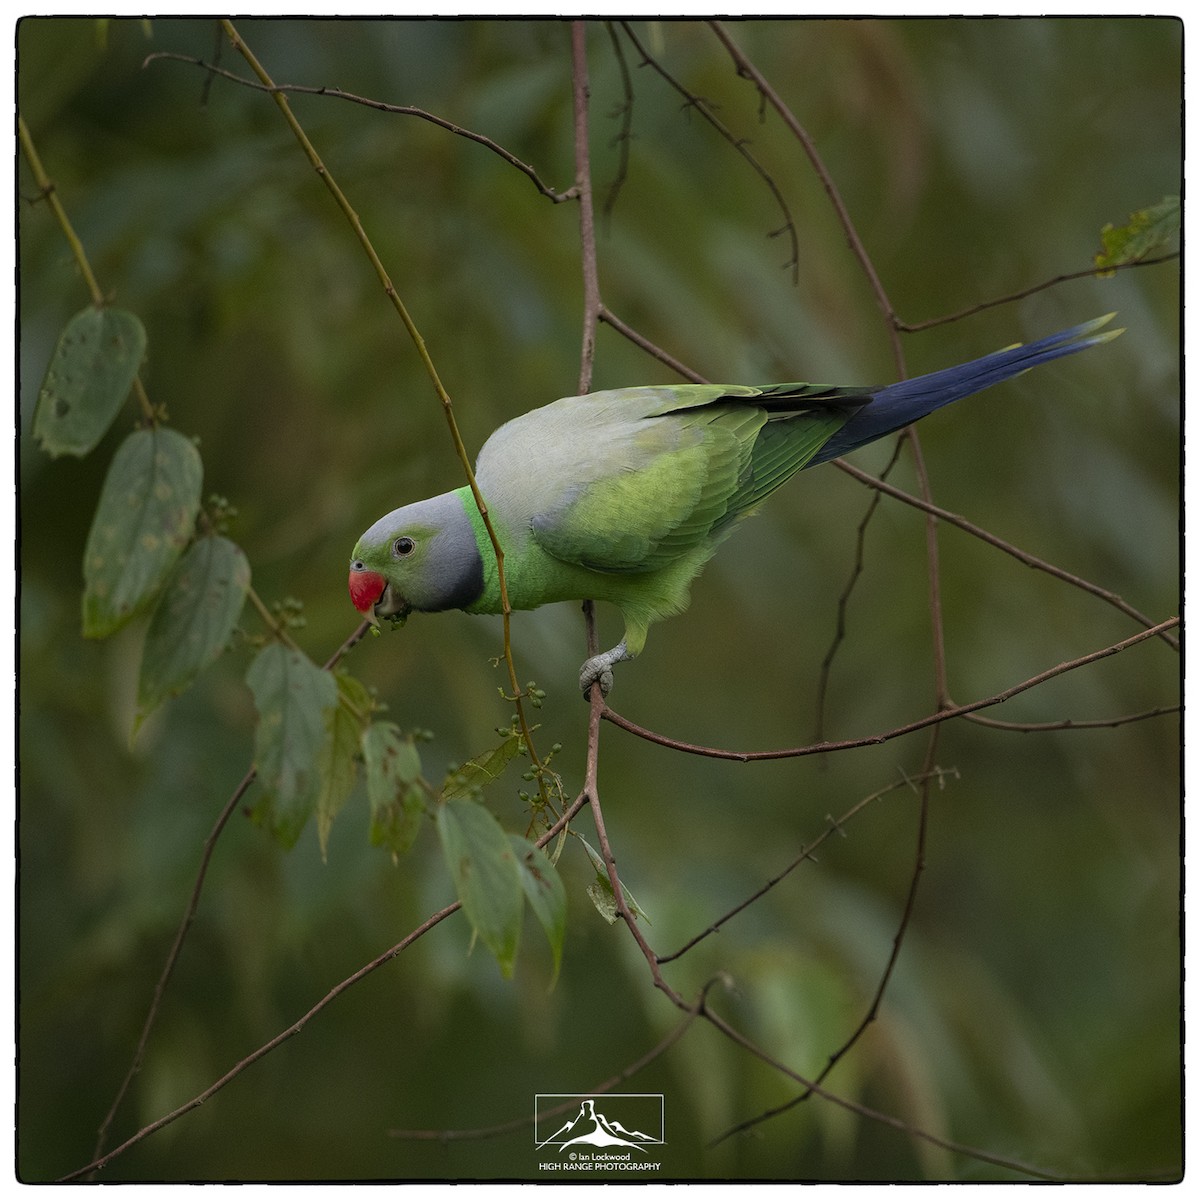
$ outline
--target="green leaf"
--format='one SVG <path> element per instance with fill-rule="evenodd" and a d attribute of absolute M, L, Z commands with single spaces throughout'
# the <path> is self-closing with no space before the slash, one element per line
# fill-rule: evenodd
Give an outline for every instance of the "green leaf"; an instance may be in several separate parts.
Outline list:
<path fill-rule="evenodd" d="M 463 798 L 453 798 L 437 806 L 436 822 L 444 856 L 453 879 L 458 897 L 474 931 L 495 957 L 504 976 L 510 978 L 514 966 L 523 913 L 524 891 L 516 854 L 507 834 L 489 811 L 476 801 Z"/>
<path fill-rule="evenodd" d="M 523 740 L 519 732 L 509 731 L 499 746 L 470 760 L 448 775 L 442 788 L 442 800 L 464 796 L 475 790 L 481 789 L 501 775 L 508 764 L 522 748 Z"/>
<path fill-rule="evenodd" d="M 85 637 L 103 638 L 120 628 L 153 599 L 191 537 L 200 505 L 202 464 L 194 443 L 175 430 L 157 428 L 138 430 L 122 441 L 110 465 L 86 544 L 84 557 L 83 632 Z"/>
<path fill-rule="evenodd" d="M 567 905 L 565 888 L 557 871 L 543 850 L 522 837 L 509 835 L 516 854 L 523 889 L 533 911 L 547 936 L 553 957 L 553 979 L 557 979 L 560 967 L 566 926 Z"/>
<path fill-rule="evenodd" d="M 416 839 L 426 807 L 425 793 L 420 784 L 421 766 L 419 755 L 411 737 L 403 735 L 396 725 L 382 722 L 370 725 L 362 736 L 362 751 L 365 764 L 368 798 L 371 813 L 370 844 L 387 847 L 395 857 L 408 851 Z"/>
<path fill-rule="evenodd" d="M 151 618 L 143 651 L 138 688 L 138 709 L 133 732 L 161 702 L 184 691 L 202 670 L 222 654 L 241 614 L 250 580 L 250 569 L 245 554 L 233 541 L 215 535 L 197 540 L 174 568 Z"/>
<path fill-rule="evenodd" d="M 326 713 L 327 735 L 319 763 L 320 784 L 316 806 L 317 830 L 322 859 L 326 856 L 328 837 L 334 820 L 350 795 L 357 778 L 357 759 L 363 715 L 370 709 L 370 699 L 364 686 L 355 678 L 345 673 L 334 676 L 339 702 Z"/>
<path fill-rule="evenodd" d="M 330 711 L 338 705 L 338 688 L 331 674 L 318 668 L 303 653 L 274 641 L 257 654 L 245 677 L 260 716 L 255 739 L 255 765 L 263 795 L 251 814 L 270 829 L 280 844 L 291 848 L 315 808 L 323 789 L 322 766 L 328 761 L 325 746 L 329 733 Z"/>
<path fill-rule="evenodd" d="M 133 314 L 119 309 L 90 307 L 75 315 L 64 328 L 47 368 L 34 416 L 33 433 L 48 453 L 55 457 L 64 454 L 82 456 L 91 451 L 109 428 L 125 400 L 140 367 L 146 349 L 146 335 L 140 320 Z"/>
<path fill-rule="evenodd" d="M 616 901 L 603 857 L 589 845 L 583 837 L 579 836 L 596 872 L 596 879 L 587 887 L 587 892 L 598 912 L 609 924 L 613 924 L 618 918 Z M 627 907 L 634 917 L 644 919 L 650 924 L 648 916 L 634 898 L 625 884 L 621 882 L 622 893 Z"/>
<path fill-rule="evenodd" d="M 1095 266 L 1105 268 L 1138 261 L 1168 248 L 1180 233 L 1180 200 L 1178 196 L 1167 196 L 1158 204 L 1131 214 L 1128 223 L 1118 228 L 1106 223 L 1101 232 L 1102 251 L 1095 256 Z"/>

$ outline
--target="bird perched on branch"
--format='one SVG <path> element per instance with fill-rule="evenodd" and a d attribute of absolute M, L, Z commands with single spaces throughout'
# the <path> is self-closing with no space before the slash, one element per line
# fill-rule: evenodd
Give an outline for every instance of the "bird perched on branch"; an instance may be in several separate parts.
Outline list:
<path fill-rule="evenodd" d="M 515 611 L 567 600 L 601 599 L 617 606 L 625 619 L 625 635 L 618 645 L 584 661 L 579 680 L 585 696 L 594 682 L 607 695 L 614 665 L 641 653 L 650 624 L 686 608 L 691 581 L 737 524 L 798 471 L 827 461 L 905 427 L 938 408 L 1048 361 L 1109 341 L 1122 330 L 1102 331 L 1111 314 L 1025 345 L 1018 345 L 958 366 L 878 388 L 793 383 L 769 386 L 686 385 L 633 387 L 561 399 L 504 424 L 486 441 L 477 459 L 476 480 L 501 547 L 508 603 Z M 350 562 L 349 591 L 355 607 L 371 621 L 453 609 L 494 614 L 503 610 L 495 549 L 469 485 L 395 510 L 378 520 L 359 538 Z"/>

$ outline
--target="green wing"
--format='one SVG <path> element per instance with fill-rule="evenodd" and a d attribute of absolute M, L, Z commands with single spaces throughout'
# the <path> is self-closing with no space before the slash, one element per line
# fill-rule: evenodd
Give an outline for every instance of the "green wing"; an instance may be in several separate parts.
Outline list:
<path fill-rule="evenodd" d="M 866 389 L 838 389 L 796 384 L 764 389 L 702 385 L 609 392 L 582 399 L 609 407 L 614 444 L 603 445 L 605 471 L 571 489 L 562 503 L 534 515 L 531 525 L 536 542 L 554 558 L 602 572 L 637 573 L 661 570 L 717 537 L 737 518 L 746 514 L 801 468 L 871 395 Z"/>

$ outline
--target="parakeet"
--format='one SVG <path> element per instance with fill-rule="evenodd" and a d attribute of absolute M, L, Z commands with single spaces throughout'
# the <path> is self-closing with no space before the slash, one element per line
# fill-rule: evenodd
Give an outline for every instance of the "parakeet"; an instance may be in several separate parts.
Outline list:
<path fill-rule="evenodd" d="M 651 623 L 684 610 L 692 581 L 735 526 L 796 472 L 840 456 L 906 426 L 938 408 L 1050 360 L 1105 342 L 1122 331 L 1101 331 L 1111 314 L 1026 345 L 1017 345 L 958 366 L 878 388 L 795 383 L 767 386 L 682 385 L 630 387 L 564 398 L 507 422 L 489 437 L 478 456 L 476 479 L 504 553 L 505 582 L 510 608 L 521 611 L 557 601 L 591 599 L 613 603 L 622 613 L 626 628 L 620 644 L 585 661 L 579 679 L 586 697 L 593 682 L 608 694 L 614 664 L 642 652 Z M 390 511 L 366 530 L 353 550 L 348 585 L 353 604 L 370 620 L 454 609 L 495 614 L 502 610 L 495 552 L 469 486 Z"/>

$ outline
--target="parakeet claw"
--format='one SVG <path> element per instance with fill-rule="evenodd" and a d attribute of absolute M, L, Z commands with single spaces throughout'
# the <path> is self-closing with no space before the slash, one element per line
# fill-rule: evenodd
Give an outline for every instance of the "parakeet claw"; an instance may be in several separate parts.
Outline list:
<path fill-rule="evenodd" d="M 624 640 L 619 645 L 607 651 L 591 657 L 583 663 L 580 673 L 580 687 L 586 700 L 592 685 L 598 682 L 602 696 L 607 696 L 613 684 L 612 666 L 618 662 L 631 660 L 634 656 L 628 652 Z"/>

